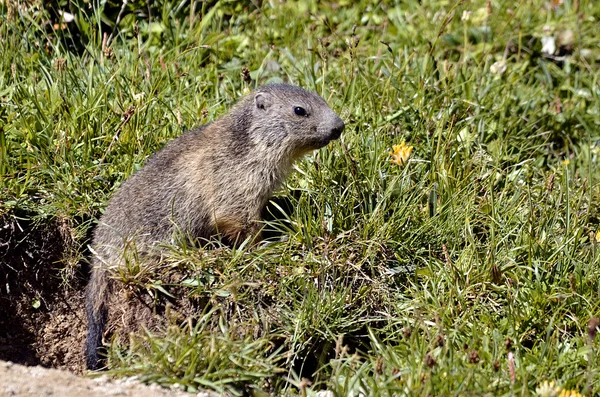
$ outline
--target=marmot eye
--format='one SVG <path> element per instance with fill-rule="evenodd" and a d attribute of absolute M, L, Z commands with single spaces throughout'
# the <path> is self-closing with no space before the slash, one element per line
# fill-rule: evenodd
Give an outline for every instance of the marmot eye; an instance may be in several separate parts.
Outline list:
<path fill-rule="evenodd" d="M 295 108 L 294 106 L 294 111 L 296 115 L 301 116 L 307 116 L 307 113 L 305 109 L 301 107 L 296 106 Z"/>

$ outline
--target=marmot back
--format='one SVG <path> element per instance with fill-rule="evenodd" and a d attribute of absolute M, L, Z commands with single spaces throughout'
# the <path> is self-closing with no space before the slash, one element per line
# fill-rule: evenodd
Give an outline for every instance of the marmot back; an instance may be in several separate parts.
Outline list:
<path fill-rule="evenodd" d="M 89 329 L 86 344 L 87 368 L 97 369 L 99 361 L 98 352 L 109 314 L 108 299 L 114 283 L 107 275 L 106 266 L 122 266 L 125 247 L 134 244 L 138 254 L 147 255 L 159 244 L 170 241 L 176 231 L 192 238 L 210 238 L 218 235 L 227 243 L 233 244 L 258 235 L 260 228 L 260 213 L 273 192 L 283 181 L 298 158 L 339 138 L 344 128 L 344 122 L 334 113 L 320 96 L 293 85 L 276 84 L 261 87 L 241 99 L 230 112 L 214 122 L 191 130 L 170 142 L 121 186 L 111 200 L 94 233 L 92 248 L 94 253 L 92 274 L 87 289 L 86 305 Z"/>

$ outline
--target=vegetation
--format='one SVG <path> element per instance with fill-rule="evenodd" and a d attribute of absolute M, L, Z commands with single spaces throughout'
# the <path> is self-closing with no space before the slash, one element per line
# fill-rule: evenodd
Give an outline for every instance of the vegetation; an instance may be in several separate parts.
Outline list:
<path fill-rule="evenodd" d="M 0 3 L 0 216 L 29 217 L 41 223 L 55 218 L 66 219 L 82 248 L 65 256 L 66 271 L 81 266 L 90 229 L 114 190 L 154 152 L 187 129 L 223 115 L 236 99 L 257 85 L 285 80 L 320 93 L 347 123 L 341 140 L 304 159 L 278 196 L 288 204 L 273 206 L 275 219 L 265 225 L 286 237 L 254 249 L 207 248 L 172 246 L 163 267 L 136 276 L 118 275 L 124 281 L 155 295 L 178 290 L 177 298 L 204 302 L 194 319 L 173 317 L 164 332 L 133 335 L 128 347 L 115 342 L 109 351 L 110 372 L 192 391 L 207 388 L 238 394 L 312 395 L 326 389 L 337 395 L 535 395 L 558 395 L 555 385 L 590 396 L 600 394 L 600 338 L 596 337 L 600 307 L 600 3 L 589 0 L 541 1 L 359 1 L 328 2 L 157 2 L 162 9 L 151 16 L 126 10 L 116 30 L 116 17 L 103 14 L 102 2 L 69 3 L 74 20 L 55 19 L 37 3 L 16 7 L 12 0 Z M 163 275 L 172 271 L 185 275 L 174 285 L 165 283 Z M 551 40 L 557 48 L 550 54 L 542 43 Z"/>

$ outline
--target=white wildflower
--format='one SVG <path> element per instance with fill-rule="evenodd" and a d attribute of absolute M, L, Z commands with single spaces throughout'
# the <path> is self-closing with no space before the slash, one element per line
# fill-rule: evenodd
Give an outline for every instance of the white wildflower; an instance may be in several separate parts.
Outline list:
<path fill-rule="evenodd" d="M 507 65 L 505 60 L 500 60 L 491 65 L 490 70 L 491 73 L 494 74 L 501 75 L 505 73 L 507 69 Z"/>
<path fill-rule="evenodd" d="M 64 22 L 68 23 L 73 21 L 74 19 L 74 15 L 68 12 L 59 10 L 58 12 L 62 17 Z"/>

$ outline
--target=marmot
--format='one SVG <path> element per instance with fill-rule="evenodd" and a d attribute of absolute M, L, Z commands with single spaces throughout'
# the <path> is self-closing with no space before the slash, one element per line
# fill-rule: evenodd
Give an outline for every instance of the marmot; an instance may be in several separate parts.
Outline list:
<path fill-rule="evenodd" d="M 99 353 L 109 310 L 109 298 L 113 292 L 113 282 L 107 274 L 106 266 L 123 266 L 125 248 L 134 240 L 136 252 L 147 252 L 158 244 L 168 242 L 176 230 L 191 238 L 206 239 L 219 235 L 226 242 L 234 244 L 259 234 L 261 211 L 273 192 L 284 180 L 295 161 L 308 152 L 322 147 L 341 136 L 345 124 L 321 97 L 296 86 L 284 84 L 274 84 L 261 87 L 241 99 L 226 115 L 211 123 L 192 129 L 172 141 L 149 159 L 145 165 L 122 185 L 111 199 L 94 232 L 92 244 L 92 272 L 86 293 L 86 305 L 88 320 L 88 332 L 86 344 L 86 361 L 88 369 L 96 369 L 99 364 Z"/>

